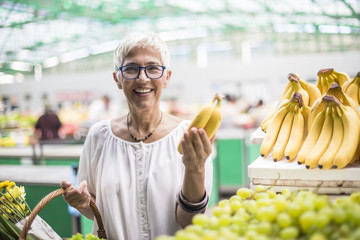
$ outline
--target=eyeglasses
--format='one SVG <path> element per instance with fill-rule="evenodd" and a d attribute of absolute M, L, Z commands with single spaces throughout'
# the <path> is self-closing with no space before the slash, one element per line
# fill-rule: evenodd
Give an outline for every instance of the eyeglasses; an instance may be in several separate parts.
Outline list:
<path fill-rule="evenodd" d="M 145 67 L 143 67 L 132 65 L 126 65 L 128 66 L 123 66 L 119 67 L 120 72 L 121 70 L 122 76 L 126 79 L 135 79 L 139 77 L 141 69 L 144 69 L 146 76 L 151 79 L 157 79 L 162 77 L 164 70 L 166 67 L 165 66 L 157 65 L 149 65 Z"/>

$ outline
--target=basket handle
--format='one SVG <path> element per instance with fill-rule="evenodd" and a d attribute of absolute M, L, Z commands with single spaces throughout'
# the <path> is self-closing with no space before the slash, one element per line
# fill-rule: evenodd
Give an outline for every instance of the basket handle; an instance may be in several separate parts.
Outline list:
<path fill-rule="evenodd" d="M 35 218 L 39 213 L 45 206 L 47 204 L 54 198 L 61 195 L 72 188 L 68 188 L 64 190 L 65 189 L 61 188 L 50 193 L 43 198 L 36 206 L 32 211 L 28 217 L 28 218 L 23 228 L 19 237 L 19 240 L 25 240 L 31 225 Z M 99 228 L 97 232 L 98 232 L 98 237 L 106 239 L 106 235 L 104 227 L 100 213 L 94 201 L 91 198 L 90 202 L 90 206 L 93 212 L 97 222 Z"/>

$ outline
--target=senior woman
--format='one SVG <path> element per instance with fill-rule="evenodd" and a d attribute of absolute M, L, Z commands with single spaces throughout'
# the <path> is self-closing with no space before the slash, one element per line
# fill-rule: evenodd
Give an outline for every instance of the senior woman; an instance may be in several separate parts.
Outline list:
<path fill-rule="evenodd" d="M 169 67 L 169 52 L 166 44 L 158 35 L 152 32 L 131 33 L 124 38 L 114 52 L 114 60 L 115 70 L 113 77 L 118 88 L 122 90 L 126 98 L 129 111 L 126 115 L 110 120 L 103 120 L 93 125 L 89 131 L 80 159 L 79 170 L 79 178 L 80 186 L 64 193 L 64 199 L 88 218 L 93 219 L 94 217 L 89 206 L 90 198 L 94 198 L 103 220 L 108 239 L 112 240 L 127 239 L 125 240 L 154 239 L 160 235 L 172 235 L 179 229 L 191 223 L 191 219 L 195 214 L 205 212 L 212 186 L 212 142 L 207 137 L 206 132 L 202 129 L 191 128 L 190 134 L 186 131 L 191 121 L 177 118 L 160 110 L 160 101 L 162 93 L 169 83 L 172 73 Z M 178 153 L 177 146 L 182 138 L 183 155 Z M 60 185 L 64 188 L 72 187 L 71 183 L 63 181 Z M 94 220 L 93 232 L 98 228 Z"/>

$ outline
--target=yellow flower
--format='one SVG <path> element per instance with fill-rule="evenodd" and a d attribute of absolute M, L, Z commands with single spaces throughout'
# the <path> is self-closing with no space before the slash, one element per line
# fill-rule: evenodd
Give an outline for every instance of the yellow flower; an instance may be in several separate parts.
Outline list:
<path fill-rule="evenodd" d="M 9 190 L 14 186 L 16 186 L 15 182 L 10 182 L 7 187 L 7 190 Z"/>
<path fill-rule="evenodd" d="M 0 188 L 2 191 L 2 188 L 7 187 L 9 183 L 9 181 L 7 180 L 0 183 Z"/>

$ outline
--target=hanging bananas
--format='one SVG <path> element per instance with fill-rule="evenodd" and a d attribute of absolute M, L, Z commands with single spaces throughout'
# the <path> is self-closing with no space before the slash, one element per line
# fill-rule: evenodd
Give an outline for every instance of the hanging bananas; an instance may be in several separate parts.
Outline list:
<path fill-rule="evenodd" d="M 336 82 L 337 83 L 341 86 L 347 82 L 350 78 L 348 74 L 343 72 L 337 72 L 332 68 L 329 68 L 325 69 L 320 69 L 317 74 L 318 75 L 318 79 L 317 86 L 321 93 L 321 95 L 322 95 L 326 94 L 327 90 L 328 90 L 332 83 Z"/>
<path fill-rule="evenodd" d="M 220 126 L 222 119 L 221 104 L 223 97 L 221 94 L 216 94 L 210 102 L 205 104 L 201 109 L 200 111 L 195 117 L 192 121 L 187 130 L 188 131 L 190 132 L 190 129 L 194 127 L 197 128 L 203 128 L 207 134 L 208 138 L 211 139 L 215 134 L 217 130 Z M 181 155 L 182 153 L 182 145 L 181 147 L 182 138 L 178 146 L 178 151 Z M 214 105 L 215 101 L 217 101 L 217 102 L 214 108 Z"/>
<path fill-rule="evenodd" d="M 357 105 L 358 108 L 360 105 L 360 72 L 358 72 L 354 79 L 350 80 L 346 83 L 344 87 L 344 91 Z"/>

